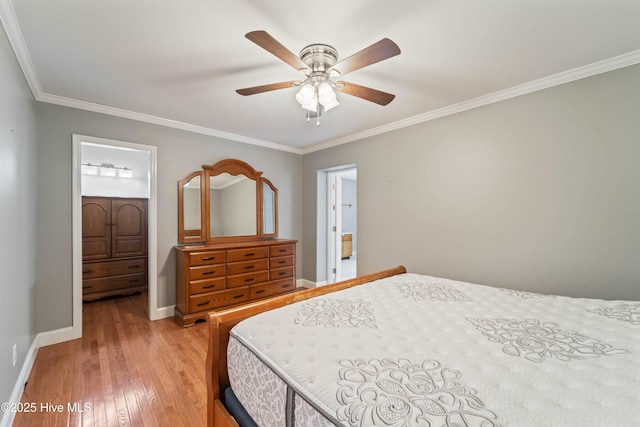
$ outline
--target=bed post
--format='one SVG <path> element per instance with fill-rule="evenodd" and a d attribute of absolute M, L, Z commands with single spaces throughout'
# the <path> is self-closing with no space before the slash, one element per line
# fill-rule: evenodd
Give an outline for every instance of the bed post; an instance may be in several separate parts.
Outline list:
<path fill-rule="evenodd" d="M 218 332 L 219 324 L 218 319 L 209 315 L 208 326 L 209 332 L 208 347 L 206 363 L 207 398 L 207 426 L 214 426 L 214 415 L 215 401 L 220 399 L 220 394 L 217 368 L 218 364 L 218 339 L 215 338 Z"/>
<path fill-rule="evenodd" d="M 233 418 L 228 413 L 224 407 L 222 394 L 224 390 L 229 384 L 226 354 L 229 338 L 229 332 L 232 327 L 242 319 L 242 318 L 226 322 L 221 321 L 221 318 L 214 312 L 210 312 L 208 321 L 209 329 L 209 339 L 206 365 L 207 387 L 208 391 L 207 396 L 207 425 L 218 427 L 239 427 Z"/>

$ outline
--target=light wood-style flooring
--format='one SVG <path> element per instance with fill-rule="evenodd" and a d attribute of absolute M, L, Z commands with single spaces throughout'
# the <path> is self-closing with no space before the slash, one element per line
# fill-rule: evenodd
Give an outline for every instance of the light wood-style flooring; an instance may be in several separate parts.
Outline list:
<path fill-rule="evenodd" d="M 83 304 L 83 337 L 76 340 L 40 348 L 22 398 L 22 403 L 34 403 L 37 410 L 33 413 L 17 413 L 13 426 L 206 426 L 206 393 L 205 366 L 208 332 L 205 322 L 188 328 L 180 328 L 172 318 L 149 322 L 147 312 L 147 295 L 143 294 Z M 53 412 L 57 405 L 62 405 L 62 412 Z M 89 409 L 83 413 L 78 409 Z"/>

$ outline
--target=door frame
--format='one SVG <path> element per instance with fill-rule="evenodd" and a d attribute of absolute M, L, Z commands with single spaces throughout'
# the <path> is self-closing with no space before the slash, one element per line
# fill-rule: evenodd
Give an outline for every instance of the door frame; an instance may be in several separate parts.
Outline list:
<path fill-rule="evenodd" d="M 341 241 L 340 237 L 342 228 L 341 217 L 341 181 L 339 177 L 339 171 L 327 171 L 327 194 L 328 198 L 327 203 L 327 263 L 327 284 L 335 283 L 341 276 L 341 264 L 338 259 L 340 253 L 339 248 Z"/>
<path fill-rule="evenodd" d="M 341 247 L 342 243 L 341 239 L 342 229 L 342 179 L 341 175 L 346 172 L 357 171 L 357 164 L 349 164 L 325 170 L 327 177 L 327 195 L 326 206 L 327 210 L 326 233 L 327 248 L 326 259 L 326 283 L 329 284 L 342 280 L 341 263 Z"/>
<path fill-rule="evenodd" d="M 157 295 L 157 147 L 148 145 L 75 134 L 72 134 L 72 141 L 72 276 L 72 304 L 73 316 L 72 320 L 73 338 L 76 339 L 82 337 L 82 205 L 81 176 L 81 144 L 86 143 L 134 149 L 149 152 L 149 193 L 147 218 L 148 236 L 148 312 L 150 321 L 166 317 L 163 312 L 158 310 Z"/>

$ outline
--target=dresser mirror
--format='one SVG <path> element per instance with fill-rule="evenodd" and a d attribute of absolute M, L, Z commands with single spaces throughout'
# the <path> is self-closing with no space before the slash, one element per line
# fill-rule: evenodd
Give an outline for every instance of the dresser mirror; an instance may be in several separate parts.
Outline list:
<path fill-rule="evenodd" d="M 204 179 L 204 172 L 201 171 L 192 173 L 178 182 L 178 196 L 179 202 L 178 221 L 179 225 L 178 234 L 178 239 L 180 243 L 202 242 L 205 238 L 205 219 L 203 207 L 204 193 L 204 187 L 202 183 Z"/>
<path fill-rule="evenodd" d="M 203 171 L 194 172 L 178 183 L 179 234 L 178 239 L 179 243 L 208 243 L 242 241 L 277 237 L 277 190 L 269 180 L 261 176 L 262 172 L 257 171 L 247 163 L 234 159 L 226 159 L 212 165 L 203 165 Z"/>
<path fill-rule="evenodd" d="M 270 181 L 265 178 L 262 178 L 263 210 L 263 237 L 277 237 L 277 190 Z"/>
<path fill-rule="evenodd" d="M 209 177 L 209 234 L 211 238 L 231 236 L 254 236 L 258 235 L 257 226 L 257 198 L 256 181 L 242 174 L 235 176 L 225 172 L 218 175 Z"/>

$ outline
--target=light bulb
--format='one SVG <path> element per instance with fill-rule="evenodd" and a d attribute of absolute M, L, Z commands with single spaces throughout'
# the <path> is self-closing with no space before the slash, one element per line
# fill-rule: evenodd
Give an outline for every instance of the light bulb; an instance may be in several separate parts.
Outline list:
<path fill-rule="evenodd" d="M 325 111 L 327 111 L 339 105 L 336 95 L 331 86 L 328 83 L 324 82 L 318 87 L 318 94 L 320 102 L 323 106 Z"/>
<path fill-rule="evenodd" d="M 317 111 L 317 107 L 318 99 L 316 91 L 314 87 L 310 84 L 305 84 L 296 95 L 296 100 L 300 103 L 301 107 L 307 110 L 312 111 Z"/>

